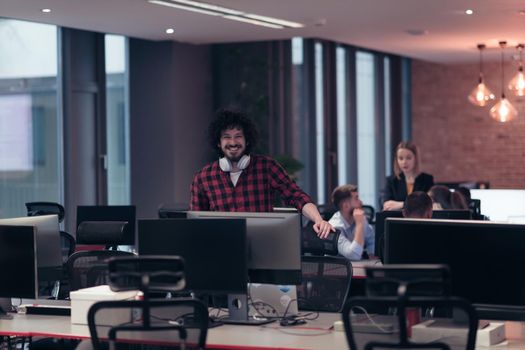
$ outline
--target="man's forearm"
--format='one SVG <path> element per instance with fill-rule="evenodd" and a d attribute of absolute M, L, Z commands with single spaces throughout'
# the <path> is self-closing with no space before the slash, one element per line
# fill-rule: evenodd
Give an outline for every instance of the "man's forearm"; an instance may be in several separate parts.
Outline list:
<path fill-rule="evenodd" d="M 363 247 L 364 247 L 364 225 L 362 224 L 357 223 L 355 228 L 354 235 L 354 241 Z"/>
<path fill-rule="evenodd" d="M 320 222 L 318 221 L 323 220 L 315 204 L 311 203 L 308 203 L 303 206 L 302 210 L 302 214 L 306 216 L 307 218 L 315 223 Z"/>

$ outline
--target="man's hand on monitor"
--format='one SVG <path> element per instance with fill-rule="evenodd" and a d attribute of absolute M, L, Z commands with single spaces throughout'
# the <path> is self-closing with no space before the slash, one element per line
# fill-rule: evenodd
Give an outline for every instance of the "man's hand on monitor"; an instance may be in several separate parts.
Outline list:
<path fill-rule="evenodd" d="M 318 236 L 319 238 L 323 239 L 327 238 L 330 233 L 335 231 L 331 224 L 326 221 L 322 219 L 316 222 L 315 222 L 313 226 L 314 230 Z"/>

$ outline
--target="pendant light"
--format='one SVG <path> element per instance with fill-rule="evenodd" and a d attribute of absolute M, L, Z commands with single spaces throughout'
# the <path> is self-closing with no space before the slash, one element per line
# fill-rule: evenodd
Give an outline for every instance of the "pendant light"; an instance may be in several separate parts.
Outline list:
<path fill-rule="evenodd" d="M 517 116 L 518 112 L 507 99 L 504 92 L 504 49 L 506 46 L 506 41 L 500 41 L 499 43 L 501 50 L 501 98 L 499 102 L 490 109 L 490 114 L 492 118 L 500 122 L 507 122 L 513 120 Z"/>
<path fill-rule="evenodd" d="M 509 83 L 508 88 L 509 90 L 513 91 L 516 96 L 525 96 L 525 75 L 523 71 L 523 67 L 522 52 L 525 44 L 520 44 L 516 47 L 519 52 L 519 68 L 516 74 Z"/>
<path fill-rule="evenodd" d="M 485 44 L 478 44 L 477 47 L 479 51 L 479 57 L 480 67 L 479 78 L 477 86 L 472 90 L 467 99 L 473 104 L 477 106 L 481 106 L 482 107 L 486 105 L 489 100 L 494 100 L 495 96 L 488 88 L 484 83 L 483 79 L 482 52 L 485 48 Z"/>

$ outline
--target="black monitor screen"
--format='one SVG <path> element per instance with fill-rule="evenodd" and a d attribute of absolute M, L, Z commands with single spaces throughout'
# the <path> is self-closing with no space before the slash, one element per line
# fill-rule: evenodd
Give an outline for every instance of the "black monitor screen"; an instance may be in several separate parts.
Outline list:
<path fill-rule="evenodd" d="M 470 220 L 472 215 L 470 210 L 461 210 L 457 209 L 455 210 L 434 210 L 432 214 L 432 218 L 435 219 L 440 219 L 461 220 Z"/>
<path fill-rule="evenodd" d="M 223 218 L 233 219 L 240 218 L 246 219 L 248 246 L 248 270 L 250 282 L 255 283 L 282 284 L 300 284 L 302 279 L 301 272 L 301 240 L 300 215 L 296 213 L 277 213 L 273 212 L 267 213 L 225 212 L 188 211 L 188 218 L 210 219 Z"/>
<path fill-rule="evenodd" d="M 402 211 L 384 211 L 376 213 L 375 226 L 375 255 L 381 257 L 383 256 L 384 239 L 385 223 L 386 218 L 402 218 L 403 216 Z M 468 210 L 434 210 L 432 213 L 432 219 L 468 220 L 471 219 L 471 212 Z"/>
<path fill-rule="evenodd" d="M 26 298 L 35 299 L 37 296 L 37 280 L 35 228 L 32 226 L 14 226 L 0 225 L 0 269 L 2 276 L 2 283 L 0 283 L 0 297 L 5 298 Z"/>
<path fill-rule="evenodd" d="M 451 294 L 464 297 L 474 304 L 486 304 L 506 306 L 525 306 L 525 278 L 521 275 L 525 268 L 525 226 L 521 225 L 473 221 L 388 219 L 386 223 L 384 263 L 389 264 L 445 264 L 450 267 L 452 288 Z M 480 313 L 480 317 L 505 318 L 505 314 L 484 316 Z"/>
<path fill-rule="evenodd" d="M 116 244 L 129 245 L 133 245 L 135 242 L 135 232 L 136 210 L 135 206 L 77 206 L 77 215 L 76 228 L 84 221 L 117 221 L 128 222 L 121 242 L 116 242 Z M 81 241 L 77 241 L 78 244 L 85 244 Z"/>
<path fill-rule="evenodd" d="M 402 211 L 382 211 L 376 213 L 375 224 L 375 255 L 381 257 L 383 256 L 384 239 L 385 223 L 386 218 L 402 218 L 403 216 Z"/>
<path fill-rule="evenodd" d="M 247 257 L 246 228 L 246 220 L 198 220 L 176 219 L 160 219 L 156 220 L 138 220 L 138 247 L 139 255 L 180 255 L 184 260 L 186 283 L 186 289 L 192 291 L 221 294 L 228 293 L 245 293 L 247 285 L 247 272 L 246 261 Z"/>

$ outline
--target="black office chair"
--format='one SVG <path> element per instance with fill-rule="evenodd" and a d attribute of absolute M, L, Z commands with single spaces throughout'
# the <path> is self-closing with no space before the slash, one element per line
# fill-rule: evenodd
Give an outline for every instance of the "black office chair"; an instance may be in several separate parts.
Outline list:
<path fill-rule="evenodd" d="M 338 243 L 340 232 L 338 229 L 336 232 L 331 232 L 326 239 L 322 239 L 318 237 L 313 228 L 314 223 L 310 220 L 307 225 L 301 228 L 301 236 L 302 254 L 321 255 L 338 255 Z"/>
<path fill-rule="evenodd" d="M 352 275 L 352 267 L 350 262 L 346 258 L 327 256 L 302 256 L 301 260 L 302 276 L 302 284 L 297 287 L 298 305 L 300 310 L 309 310 L 318 311 L 337 312 L 341 311 L 346 301 L 349 294 Z"/>
<path fill-rule="evenodd" d="M 107 249 L 117 250 L 118 245 L 124 240 L 124 236 L 129 224 L 127 221 L 82 221 L 77 228 L 77 242 L 78 242 L 84 245 L 105 245 L 106 250 Z"/>
<path fill-rule="evenodd" d="M 349 348 L 354 350 L 363 349 L 367 350 L 378 349 L 439 349 L 446 350 L 457 349 L 474 350 L 478 323 L 477 315 L 473 307 L 464 299 L 453 297 L 409 297 L 403 300 L 396 297 L 356 297 L 349 299 L 343 310 L 342 315 Z M 444 310 L 439 318 L 422 317 L 419 321 L 415 321 L 415 314 L 425 309 L 433 309 Z M 378 313 L 370 314 L 368 310 L 395 310 L 398 314 Z M 455 333 L 441 333 L 435 328 L 445 329 L 455 328 Z M 464 321 L 458 323 L 452 316 L 461 314 Z"/>
<path fill-rule="evenodd" d="M 65 265 L 69 257 L 75 252 L 76 244 L 74 237 L 65 231 L 60 231 L 60 234 L 61 248 L 63 264 Z"/>
<path fill-rule="evenodd" d="M 27 211 L 27 216 L 50 215 L 54 214 L 58 215 L 59 222 L 63 222 L 65 215 L 65 211 L 64 207 L 60 204 L 55 202 L 27 202 L 25 204 Z"/>
<path fill-rule="evenodd" d="M 111 258 L 108 263 L 109 273 L 109 283 L 112 290 L 117 291 L 136 289 L 141 290 L 144 295 L 143 300 L 125 301 L 104 301 L 93 304 L 88 313 L 88 324 L 94 350 L 106 349 L 105 345 L 100 338 L 107 338 L 110 349 L 115 349 L 115 345 L 132 342 L 142 348 L 148 348 L 201 349 L 205 348 L 208 323 L 208 311 L 204 304 L 198 300 L 185 298 L 177 299 L 150 299 L 150 292 L 177 291 L 184 287 L 183 261 L 178 257 L 154 256 L 137 257 Z M 112 325 L 105 329 L 103 335 L 99 335 L 102 329 L 101 325 L 107 325 L 107 312 L 114 314 L 124 312 L 130 316 L 128 322 Z"/>
<path fill-rule="evenodd" d="M 187 203 L 174 203 L 170 204 L 161 204 L 158 209 L 158 217 L 161 218 L 186 218 L 186 213 L 189 209 L 189 207 Z"/>
<path fill-rule="evenodd" d="M 460 347 L 467 350 L 474 350 L 478 321 L 476 311 L 466 300 L 449 296 L 450 284 L 449 268 L 444 265 L 389 265 L 382 267 L 367 267 L 367 296 L 350 298 L 343 309 L 343 319 L 347 340 L 351 349 L 435 349 L 450 350 L 453 344 L 455 350 Z M 431 316 L 423 315 L 423 310 L 432 310 Z"/>
<path fill-rule="evenodd" d="M 362 208 L 364 211 L 366 216 L 369 223 L 369 224 L 374 225 L 375 223 L 375 210 L 373 206 L 369 205 L 363 205 Z"/>
<path fill-rule="evenodd" d="M 331 204 L 322 204 L 317 206 L 320 214 L 324 220 L 328 221 L 337 211 L 338 209 L 334 206 Z"/>
<path fill-rule="evenodd" d="M 67 271 L 69 282 L 70 291 L 77 290 L 83 288 L 91 287 L 99 285 L 107 284 L 109 279 L 108 272 L 108 266 L 107 261 L 110 257 L 127 256 L 132 256 L 133 254 L 129 252 L 109 250 L 99 250 L 97 251 L 83 251 L 77 252 L 70 256 L 67 262 Z"/>

